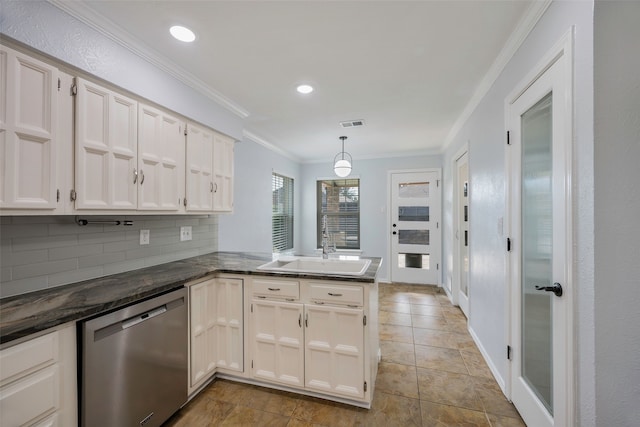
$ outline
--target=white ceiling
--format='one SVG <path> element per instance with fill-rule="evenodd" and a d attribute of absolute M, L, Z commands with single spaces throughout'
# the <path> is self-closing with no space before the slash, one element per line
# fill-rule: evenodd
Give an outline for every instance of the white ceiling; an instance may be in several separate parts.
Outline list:
<path fill-rule="evenodd" d="M 94 23 L 138 50 L 148 52 L 178 70 L 186 80 L 196 82 L 230 101 L 237 111 L 246 111 L 245 130 L 253 139 L 267 142 L 303 162 L 328 161 L 340 150 L 340 135 L 349 136 L 344 147 L 356 158 L 438 153 L 473 107 L 474 97 L 490 84 L 499 62 L 537 2 L 524 0 L 424 1 L 139 1 L 85 1 L 81 8 L 90 12 Z M 168 28 L 176 24 L 189 26 L 198 37 L 192 45 L 178 42 L 169 35 Z M 338 122 L 363 118 L 365 127 L 342 129 Z M 316 89 L 311 95 L 299 95 L 294 88 L 301 83 L 311 83 Z M 64 1 L 71 9 L 79 5 Z"/>

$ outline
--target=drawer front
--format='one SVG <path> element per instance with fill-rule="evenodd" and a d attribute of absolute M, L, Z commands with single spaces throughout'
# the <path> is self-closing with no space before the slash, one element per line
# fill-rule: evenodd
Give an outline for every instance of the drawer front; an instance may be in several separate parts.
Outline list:
<path fill-rule="evenodd" d="M 360 286 L 346 286 L 334 285 L 323 283 L 312 283 L 309 284 L 309 294 L 311 301 L 315 302 L 330 303 L 345 305 L 362 306 L 364 298 L 363 295 L 363 288 Z"/>
<path fill-rule="evenodd" d="M 300 296 L 299 285 L 298 281 L 263 280 L 261 280 L 263 279 L 253 280 L 253 287 L 252 292 L 254 296 L 263 297 L 280 298 L 290 300 L 298 300 Z"/>
<path fill-rule="evenodd" d="M 52 413 L 59 408 L 60 384 L 60 376 L 58 366 L 53 365 L 0 388 L 0 426 L 21 426 L 48 413 Z"/>
<path fill-rule="evenodd" d="M 58 332 L 53 332 L 48 334 L 5 349 L 0 352 L 0 364 L 2 368 L 0 371 L 0 384 L 5 384 L 15 379 L 19 376 L 40 368 L 55 363 L 58 352 Z"/>

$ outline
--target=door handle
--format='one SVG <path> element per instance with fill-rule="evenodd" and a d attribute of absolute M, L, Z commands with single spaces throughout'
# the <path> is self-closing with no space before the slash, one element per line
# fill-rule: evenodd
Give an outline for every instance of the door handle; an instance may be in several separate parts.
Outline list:
<path fill-rule="evenodd" d="M 536 291 L 537 290 L 541 290 L 549 292 L 553 292 L 555 295 L 559 297 L 563 295 L 563 289 L 560 283 L 556 282 L 551 286 L 535 286 Z"/>

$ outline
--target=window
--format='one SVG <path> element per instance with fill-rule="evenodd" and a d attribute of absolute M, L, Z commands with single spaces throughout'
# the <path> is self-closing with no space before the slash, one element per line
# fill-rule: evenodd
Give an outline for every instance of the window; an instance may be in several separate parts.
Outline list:
<path fill-rule="evenodd" d="M 293 198 L 293 179 L 274 173 L 272 175 L 272 234 L 273 252 L 275 253 L 293 249 L 293 227 L 294 221 Z"/>
<path fill-rule="evenodd" d="M 329 237 L 329 243 L 339 249 L 360 249 L 360 231 L 359 214 L 360 210 L 359 197 L 359 179 L 343 179 L 339 180 L 323 180 L 317 181 L 317 247 L 322 247 L 322 219 L 326 214 L 327 220 L 327 230 Z"/>

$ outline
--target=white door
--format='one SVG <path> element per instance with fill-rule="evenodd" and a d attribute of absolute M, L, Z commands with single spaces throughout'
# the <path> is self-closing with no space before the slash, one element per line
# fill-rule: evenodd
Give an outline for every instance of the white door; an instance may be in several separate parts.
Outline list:
<path fill-rule="evenodd" d="M 213 209 L 217 212 L 231 212 L 233 208 L 233 188 L 234 154 L 234 140 L 220 135 L 215 135 L 213 151 L 214 165 L 213 171 L 214 177 Z"/>
<path fill-rule="evenodd" d="M 391 190 L 391 207 L 390 211 L 391 227 L 391 278 L 392 282 L 439 285 L 440 249 L 440 170 L 414 172 L 395 172 L 390 174 Z"/>
<path fill-rule="evenodd" d="M 469 232 L 470 198 L 469 173 L 468 153 L 466 152 L 456 160 L 456 171 L 457 175 L 455 195 L 457 204 L 455 224 L 456 230 L 455 234 L 456 238 L 457 252 L 456 251 L 457 261 L 456 266 L 457 270 L 458 286 L 458 304 L 465 315 L 469 318 L 469 242 L 470 236 Z"/>
<path fill-rule="evenodd" d="M 178 211 L 181 207 L 181 201 L 184 196 L 185 156 L 185 148 L 184 123 L 173 117 L 159 110 L 140 103 L 138 115 L 138 168 L 139 172 L 138 189 L 138 210 L 155 210 Z"/>
<path fill-rule="evenodd" d="M 213 132 L 203 127 L 196 126 L 191 123 L 187 124 L 186 155 L 187 162 L 186 181 L 186 186 L 187 200 L 186 207 L 187 211 L 211 212 L 213 209 L 213 194 L 214 188 L 213 175 Z"/>
<path fill-rule="evenodd" d="M 509 236 L 511 243 L 509 262 L 509 282 L 511 294 L 511 333 L 512 359 L 510 379 L 512 400 L 527 425 L 541 427 L 572 425 L 572 370 L 572 348 L 571 223 L 571 134 L 572 120 L 571 105 L 570 42 L 566 42 L 560 54 L 550 55 L 550 66 L 543 67 L 544 73 L 520 87 L 527 88 L 507 105 L 508 128 L 510 132 L 507 158 L 509 170 Z"/>
<path fill-rule="evenodd" d="M 57 92 L 58 74 L 57 69 L 13 50 L 0 45 L 0 176 L 2 180 L 0 184 L 0 208 L 54 209 L 56 205 L 56 165 L 58 145 L 56 137 L 58 90 Z"/>
<path fill-rule="evenodd" d="M 362 399 L 365 393 L 364 384 L 364 334 L 363 309 L 336 307 L 317 305 L 305 305 L 305 382 L 306 388 L 326 393 L 342 395 L 348 397 Z"/>

